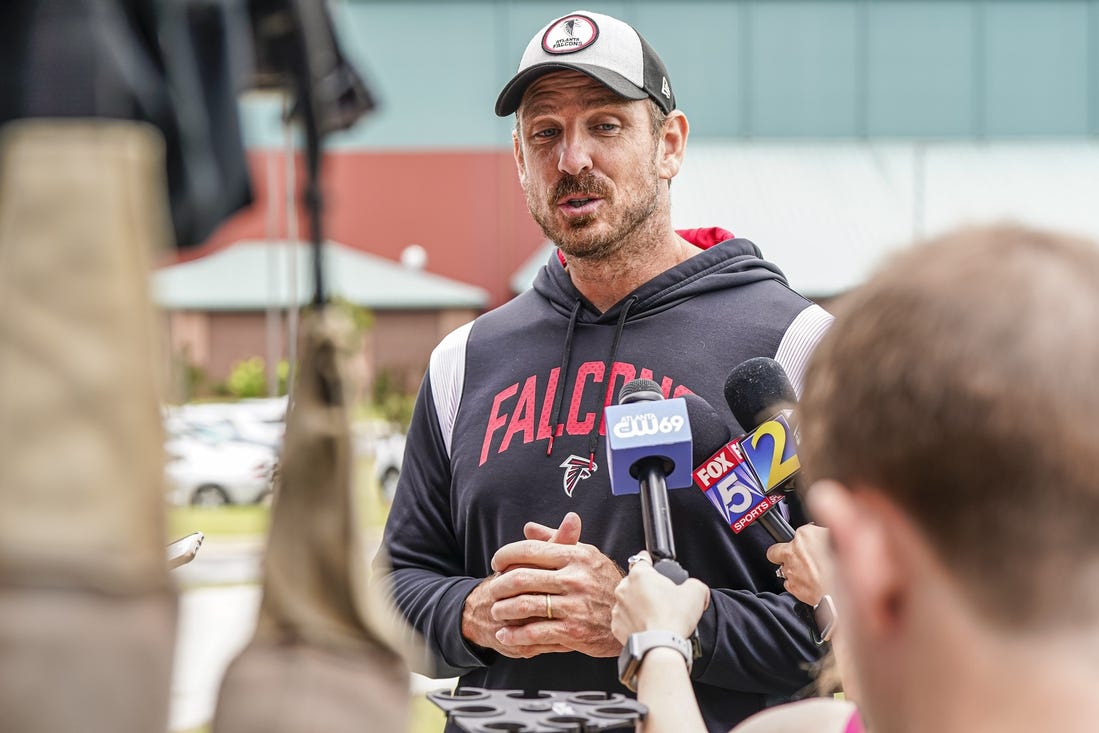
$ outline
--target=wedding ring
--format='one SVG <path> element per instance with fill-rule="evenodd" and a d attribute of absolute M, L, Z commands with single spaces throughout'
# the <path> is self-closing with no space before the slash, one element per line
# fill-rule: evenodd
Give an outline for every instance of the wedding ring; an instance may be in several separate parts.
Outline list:
<path fill-rule="evenodd" d="M 627 561 L 629 569 L 631 568 L 636 564 L 644 559 L 643 555 L 638 554 L 634 554 L 629 557 Z"/>
<path fill-rule="evenodd" d="M 551 602 L 551 598 L 549 594 L 545 594 L 546 602 L 546 615 L 547 619 L 552 620 L 553 618 Z"/>
<path fill-rule="evenodd" d="M 786 578 L 785 574 L 784 574 L 782 566 L 780 565 L 776 570 L 775 574 L 779 578 L 785 580 Z"/>

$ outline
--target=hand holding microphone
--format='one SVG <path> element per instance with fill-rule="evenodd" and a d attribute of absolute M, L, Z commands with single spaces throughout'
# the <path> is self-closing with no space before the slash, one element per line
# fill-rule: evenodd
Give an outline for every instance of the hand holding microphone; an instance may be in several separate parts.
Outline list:
<path fill-rule="evenodd" d="M 614 494 L 640 493 L 647 552 L 630 558 L 631 573 L 616 592 L 618 617 L 616 638 L 624 644 L 618 663 L 620 681 L 629 689 L 636 689 L 638 669 L 648 649 L 670 646 L 683 655 L 688 671 L 701 653 L 701 643 L 695 627 L 709 599 L 708 588 L 689 577 L 686 570 L 677 562 L 668 507 L 667 489 L 690 486 L 692 466 L 728 438 L 728 431 L 711 407 L 696 395 L 665 401 L 659 386 L 651 380 L 639 379 L 626 384 L 620 392 L 619 405 L 606 408 L 608 461 Z M 672 597 L 683 596 L 687 603 L 673 605 L 688 612 L 684 623 L 672 624 L 684 632 L 680 634 L 663 627 L 635 630 L 647 624 L 644 609 L 658 612 Z M 642 611 L 625 616 L 635 594 Z M 650 580 L 630 582 L 630 577 L 644 577 L 649 572 Z M 612 632 L 616 622 L 612 611 Z M 689 601 L 703 597 L 697 604 Z M 651 571 L 647 567 L 656 558 Z"/>
<path fill-rule="evenodd" d="M 619 680 L 630 690 L 637 691 L 641 666 L 647 654 L 658 647 L 668 648 L 681 655 L 688 675 L 700 653 L 699 638 L 696 628 L 710 598 L 710 589 L 696 579 L 685 577 L 678 581 L 659 572 L 652 566 L 650 553 L 642 551 L 629 558 L 630 572 L 615 591 L 616 603 L 612 612 L 611 628 L 615 636 L 624 646 L 618 661 Z"/>
<path fill-rule="evenodd" d="M 829 587 L 831 575 L 831 556 L 828 546 L 829 534 L 827 529 L 813 524 L 807 524 L 798 528 L 791 542 L 773 544 L 766 552 L 767 558 L 778 567 L 779 577 L 784 579 L 784 585 L 787 591 L 803 602 L 813 606 L 818 605 Z"/>
<path fill-rule="evenodd" d="M 696 579 L 690 578 L 681 584 L 677 584 L 654 570 L 651 557 L 647 551 L 641 551 L 631 559 L 629 573 L 618 586 L 615 592 L 616 603 L 612 613 L 612 632 L 620 642 L 625 643 L 630 634 L 653 630 L 666 630 L 685 638 L 691 635 L 710 600 L 709 587 Z"/>

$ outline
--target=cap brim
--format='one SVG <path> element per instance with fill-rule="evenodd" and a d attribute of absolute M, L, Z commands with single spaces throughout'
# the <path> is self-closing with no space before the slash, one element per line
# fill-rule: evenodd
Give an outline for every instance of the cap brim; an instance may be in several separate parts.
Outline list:
<path fill-rule="evenodd" d="M 546 62 L 529 67 L 518 73 L 509 81 L 500 94 L 495 105 L 495 113 L 499 116 L 504 117 L 513 114 L 519 107 L 526 89 L 536 80 L 547 74 L 559 71 L 570 70 L 581 72 L 598 81 L 626 99 L 641 100 L 649 97 L 648 93 L 631 82 L 622 75 L 604 68 L 582 64 L 554 62 Z"/>

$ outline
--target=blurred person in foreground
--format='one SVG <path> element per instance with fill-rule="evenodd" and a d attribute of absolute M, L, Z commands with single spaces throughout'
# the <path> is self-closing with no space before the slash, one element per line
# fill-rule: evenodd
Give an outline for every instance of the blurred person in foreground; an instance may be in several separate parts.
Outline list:
<path fill-rule="evenodd" d="M 497 99 L 497 115 L 517 114 L 513 142 L 518 175 L 532 215 L 557 248 L 529 291 L 447 336 L 432 355 L 410 427 L 405 462 L 386 527 L 384 546 L 393 564 L 389 576 L 397 605 L 432 648 L 444 672 L 461 675 L 460 687 L 625 693 L 615 661 L 623 647 L 610 631 L 610 612 L 626 558 L 645 541 L 639 495 L 613 496 L 604 463 L 603 410 L 632 378 L 653 378 L 669 397 L 695 392 L 732 420 L 722 392 L 729 368 L 755 355 L 776 358 L 797 387 L 809 354 L 832 317 L 795 292 L 753 243 L 716 228 L 676 232 L 671 224 L 669 187 L 685 156 L 688 127 L 663 64 L 634 28 L 608 15 L 579 11 L 552 21 L 531 38 L 518 70 Z M 700 655 L 693 662 L 695 694 L 715 731 L 805 687 L 818 648 L 764 553 L 771 540 L 760 526 L 735 535 L 701 492 L 688 488 L 668 496 L 679 562 L 712 588 L 710 609 L 700 622 Z"/>
<path fill-rule="evenodd" d="M 1093 243 L 1019 227 L 964 230 L 905 252 L 841 304 L 836 321 L 809 364 L 801 410 L 804 468 L 816 481 L 806 496 L 813 518 L 829 528 L 843 632 L 852 655 L 862 720 L 873 733 L 1095 731 L 1099 715 L 1099 539 L 1093 523 L 1099 515 L 1098 391 L 1093 387 L 1099 364 L 1099 251 Z M 677 588 L 639 561 L 618 590 L 613 626 L 619 640 L 642 629 L 664 628 L 688 634 L 707 599 L 704 585 L 691 581 Z M 639 670 L 639 699 L 651 706 L 645 732 L 704 730 L 692 715 L 683 659 L 658 648 Z M 796 715 L 803 702 L 765 712 L 736 731 L 852 731 L 862 725 L 829 702 L 814 724 L 783 726 L 782 714 Z"/>

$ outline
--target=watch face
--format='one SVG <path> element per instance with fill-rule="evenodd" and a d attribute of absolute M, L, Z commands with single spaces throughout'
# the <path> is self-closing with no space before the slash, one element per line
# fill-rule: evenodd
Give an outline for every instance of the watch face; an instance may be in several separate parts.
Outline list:
<path fill-rule="evenodd" d="M 818 644 L 825 642 L 830 640 L 835 625 L 836 615 L 834 603 L 830 595 L 825 594 L 814 609 L 814 621 L 818 631 L 817 635 L 819 639 Z"/>
<path fill-rule="evenodd" d="M 636 681 L 637 671 L 640 665 L 640 659 L 636 653 L 636 639 L 631 634 L 618 658 L 618 673 L 619 681 L 628 689 L 632 691 L 636 691 Z"/>

